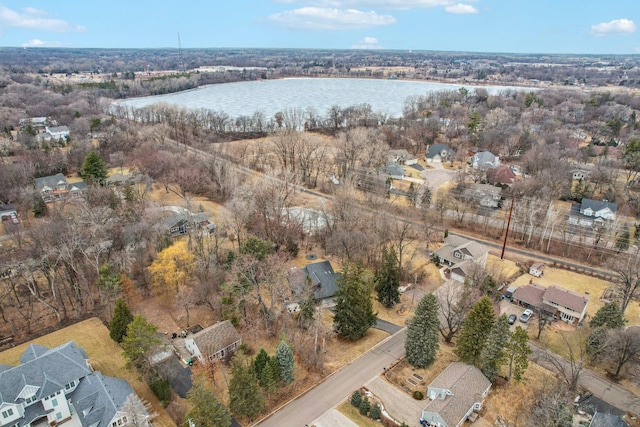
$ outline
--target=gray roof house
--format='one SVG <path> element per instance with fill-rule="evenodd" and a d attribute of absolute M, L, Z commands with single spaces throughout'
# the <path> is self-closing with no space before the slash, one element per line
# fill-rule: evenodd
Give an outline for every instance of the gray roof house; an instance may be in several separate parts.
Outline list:
<path fill-rule="evenodd" d="M 450 275 L 452 279 L 462 282 L 464 282 L 467 276 L 471 274 L 477 266 L 485 267 L 489 251 L 489 248 L 475 241 L 466 239 L 460 236 L 452 235 L 445 238 L 444 245 L 435 252 L 441 263 L 449 267 L 445 273 Z"/>
<path fill-rule="evenodd" d="M 425 157 L 426 162 L 436 162 L 449 161 L 455 159 L 455 153 L 452 149 L 447 146 L 443 144 L 434 144 L 428 147 Z"/>
<path fill-rule="evenodd" d="M 471 158 L 470 163 L 473 168 L 478 169 L 482 169 L 498 167 L 500 165 L 500 161 L 499 157 L 488 151 L 481 151 L 474 154 Z"/>
<path fill-rule="evenodd" d="M 389 154 L 390 156 L 390 160 L 395 163 L 402 165 L 413 165 L 418 163 L 418 158 L 410 153 L 404 149 L 399 149 L 395 150 L 390 150 Z"/>
<path fill-rule="evenodd" d="M 615 217 L 618 205 L 615 203 L 611 203 L 605 200 L 596 200 L 583 198 L 580 204 L 573 204 L 568 219 L 570 224 L 588 227 L 605 224 L 615 220 Z"/>
<path fill-rule="evenodd" d="M 36 189 L 41 195 L 45 202 L 49 202 L 67 199 L 67 198 L 74 199 L 82 198 L 87 187 L 85 182 L 67 183 L 65 176 L 61 173 L 58 174 L 39 178 L 35 178 L 34 183 Z"/>
<path fill-rule="evenodd" d="M 391 178 L 400 180 L 404 179 L 405 175 L 404 169 L 403 169 L 401 165 L 394 163 L 390 163 L 386 165 L 385 165 L 384 169 L 385 171 Z"/>
<path fill-rule="evenodd" d="M 222 359 L 233 354 L 241 344 L 242 338 L 235 328 L 228 319 L 208 327 L 185 339 L 185 347 L 191 354 L 199 360 L 205 360 Z"/>
<path fill-rule="evenodd" d="M 473 412 L 481 410 L 484 400 L 491 388 L 491 383 L 477 367 L 460 362 L 453 362 L 428 386 L 426 395 L 432 401 L 423 409 L 421 420 L 436 426 L 452 427 L 462 425 Z"/>
<path fill-rule="evenodd" d="M 486 184 L 471 184 L 464 192 L 465 196 L 473 200 L 481 206 L 483 207 L 498 208 L 502 197 L 501 194 L 502 188 Z"/>
<path fill-rule="evenodd" d="M 93 372 L 88 362 L 88 355 L 72 341 L 54 348 L 31 344 L 20 357 L 20 364 L 16 366 L 0 365 L 0 425 L 15 427 L 32 427 L 43 421 L 50 425 L 60 424 L 68 420 L 74 420 L 84 427 L 115 427 L 128 425 L 128 417 L 135 416 L 141 427 L 148 424 L 149 415 L 143 405 L 135 405 L 135 411 L 124 407 L 127 400 L 139 401 L 132 388 L 126 381 L 103 376 L 98 372 Z M 92 404 L 84 406 L 79 402 L 90 400 Z"/>
<path fill-rule="evenodd" d="M 338 291 L 337 281 L 341 274 L 334 271 L 329 261 L 323 261 L 310 264 L 301 269 L 295 267 L 289 270 L 289 282 L 294 300 L 299 300 L 304 297 L 304 292 L 308 283 L 312 287 L 316 300 L 321 300 L 332 297 Z"/>

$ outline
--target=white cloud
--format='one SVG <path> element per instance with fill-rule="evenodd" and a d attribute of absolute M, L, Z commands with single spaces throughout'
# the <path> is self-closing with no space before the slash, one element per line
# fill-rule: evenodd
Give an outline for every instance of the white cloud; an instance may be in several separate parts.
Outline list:
<path fill-rule="evenodd" d="M 430 8 L 446 6 L 450 6 L 454 4 L 455 0 L 275 0 L 276 2 L 288 4 L 303 3 L 307 5 L 321 7 L 326 7 L 342 9 L 353 8 L 372 8 L 391 9 L 406 10 L 414 8 Z"/>
<path fill-rule="evenodd" d="M 618 19 L 607 22 L 600 23 L 591 27 L 591 34 L 595 36 L 603 36 L 615 34 L 630 34 L 636 32 L 636 27 L 635 23 L 631 20 L 627 19 Z"/>
<path fill-rule="evenodd" d="M 25 47 L 61 47 L 66 45 L 62 43 L 55 41 L 43 41 L 39 39 L 33 39 L 23 44 L 20 46 Z"/>
<path fill-rule="evenodd" d="M 382 49 L 383 47 L 379 44 L 379 40 L 377 38 L 371 37 L 365 37 L 357 42 L 351 46 L 351 49 Z"/>
<path fill-rule="evenodd" d="M 317 8 L 319 7 L 306 7 L 283 12 L 269 16 L 268 20 L 288 28 L 302 29 L 327 30 L 360 29 L 395 24 L 396 20 L 393 16 L 387 15 L 380 15 L 373 11 L 367 12 L 351 9 Z"/>
<path fill-rule="evenodd" d="M 0 25 L 5 27 L 24 28 L 28 29 L 61 32 L 85 32 L 86 28 L 83 26 L 70 24 L 64 20 L 47 18 L 47 12 L 42 10 L 31 7 L 24 8 L 21 12 L 14 11 L 4 6 L 0 6 Z"/>
<path fill-rule="evenodd" d="M 445 11 L 448 13 L 453 14 L 477 14 L 478 10 L 473 6 L 467 4 L 459 3 L 457 4 L 445 7 Z"/>

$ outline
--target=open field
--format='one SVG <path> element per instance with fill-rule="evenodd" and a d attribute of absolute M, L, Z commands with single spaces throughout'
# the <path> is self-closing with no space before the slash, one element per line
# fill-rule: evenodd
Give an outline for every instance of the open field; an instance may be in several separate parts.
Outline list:
<path fill-rule="evenodd" d="M 590 298 L 587 310 L 587 317 L 592 317 L 605 303 L 599 299 L 603 293 L 610 285 L 608 281 L 576 273 L 561 269 L 546 266 L 544 272 L 544 276 L 540 278 L 525 274 L 514 281 L 513 285 L 518 286 L 522 286 L 526 284 L 531 280 L 535 283 L 545 286 L 556 285 L 580 293 L 587 294 Z M 637 301 L 632 301 L 629 305 L 625 313 L 629 325 L 640 325 L 640 303 Z"/>
<path fill-rule="evenodd" d="M 19 358 L 29 344 L 33 343 L 52 348 L 73 339 L 79 347 L 83 347 L 89 356 L 91 365 L 94 370 L 101 372 L 105 375 L 124 379 L 128 381 L 140 397 L 151 404 L 153 409 L 158 415 L 153 421 L 155 425 L 162 427 L 175 427 L 175 424 L 168 415 L 146 383 L 140 381 L 138 372 L 126 370 L 121 347 L 110 338 L 108 330 L 98 318 L 91 318 L 43 336 L 0 353 L 0 363 L 14 366 L 19 364 Z"/>

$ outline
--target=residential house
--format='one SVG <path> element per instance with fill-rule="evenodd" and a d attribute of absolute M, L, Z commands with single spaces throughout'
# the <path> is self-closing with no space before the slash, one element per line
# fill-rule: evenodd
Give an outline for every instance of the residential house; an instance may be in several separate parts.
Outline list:
<path fill-rule="evenodd" d="M 330 298 L 334 296 L 338 289 L 337 281 L 341 275 L 335 272 L 329 261 L 323 261 L 305 265 L 307 266 L 301 269 L 294 267 L 289 271 L 289 283 L 294 301 L 299 301 L 305 297 L 305 292 L 308 286 L 311 286 L 316 300 L 322 300 Z"/>
<path fill-rule="evenodd" d="M 88 357 L 84 350 L 71 341 L 54 348 L 31 344 L 20 357 L 20 364 L 16 366 L 0 365 L 0 425 L 14 427 L 29 427 L 46 424 L 53 426 L 69 421 L 69 426 L 96 427 L 116 427 L 130 425 L 134 417 L 138 426 L 148 426 L 150 416 L 127 381 L 103 376 L 100 372 L 93 372 L 88 362 Z"/>
<path fill-rule="evenodd" d="M 399 149 L 397 150 L 390 150 L 390 160 L 394 163 L 401 165 L 405 165 L 410 166 L 418 163 L 418 158 L 410 153 L 404 149 Z"/>
<path fill-rule="evenodd" d="M 36 132 L 43 132 L 48 125 L 51 124 L 55 126 L 58 123 L 53 120 L 50 123 L 47 117 L 34 117 L 32 118 L 24 118 L 19 120 L 19 126 L 21 130 L 24 130 L 27 126 L 31 126 Z"/>
<path fill-rule="evenodd" d="M 209 216 L 205 213 L 192 213 L 187 210 L 183 213 L 174 213 L 166 217 L 162 221 L 162 228 L 169 233 L 170 237 L 175 237 L 186 234 L 192 229 L 200 230 L 201 229 L 207 229 L 211 231 L 213 225 L 213 230 L 215 230 L 215 225 L 210 221 Z"/>
<path fill-rule="evenodd" d="M 434 144 L 428 147 L 425 158 L 428 163 L 436 162 L 451 161 L 455 159 L 456 155 L 454 151 L 446 145 L 442 144 Z"/>
<path fill-rule="evenodd" d="M 47 141 L 64 141 L 68 140 L 70 136 L 70 132 L 68 126 L 60 126 L 50 127 L 46 126 L 44 132 L 35 135 L 38 142 Z"/>
<path fill-rule="evenodd" d="M 583 198 L 580 204 L 573 204 L 567 221 L 571 224 L 586 227 L 601 226 L 614 221 L 616 215 L 617 207 L 617 203 L 611 203 L 605 200 L 596 200 Z"/>
<path fill-rule="evenodd" d="M 468 277 L 472 277 L 477 268 L 481 268 L 486 266 L 487 257 L 489 252 L 489 248 L 477 242 L 453 235 L 446 238 L 442 247 L 435 251 L 435 255 L 437 255 L 441 263 L 449 267 L 445 271 L 445 275 L 449 275 L 450 278 L 463 283 Z"/>
<path fill-rule="evenodd" d="M 495 155 L 488 151 L 481 151 L 474 154 L 471 158 L 470 163 L 473 168 L 480 169 L 494 168 L 500 166 L 500 161 L 499 157 Z"/>
<path fill-rule="evenodd" d="M 405 174 L 404 170 L 401 165 L 395 163 L 391 163 L 386 165 L 385 165 L 384 169 L 385 171 L 392 179 L 403 180 L 405 176 Z"/>
<path fill-rule="evenodd" d="M 0 203 L 0 219 L 3 221 L 10 221 L 14 223 L 18 223 L 19 222 L 17 210 L 16 206 L 10 203 Z"/>
<path fill-rule="evenodd" d="M 530 268 L 529 269 L 529 274 L 534 276 L 537 277 L 542 277 L 544 273 L 544 271 L 545 265 L 541 263 L 537 262 L 533 264 L 532 264 Z"/>
<path fill-rule="evenodd" d="M 35 187 L 45 202 L 49 202 L 67 199 L 77 199 L 83 197 L 87 186 L 83 181 L 72 183 L 67 183 L 65 176 L 61 173 L 50 176 L 38 178 L 34 180 Z"/>
<path fill-rule="evenodd" d="M 428 426 L 457 427 L 462 425 L 474 411 L 482 410 L 483 403 L 491 388 L 491 383 L 477 367 L 460 362 L 453 362 L 427 387 L 427 397 L 431 400 L 422 411 L 421 423 Z"/>
<path fill-rule="evenodd" d="M 498 208 L 502 199 L 501 194 L 502 188 L 486 184 L 472 184 L 467 188 L 465 189 L 464 194 L 466 197 L 473 200 L 481 206 L 491 208 Z"/>
<path fill-rule="evenodd" d="M 107 185 L 114 186 L 123 186 L 127 184 L 131 184 L 133 181 L 133 177 L 130 175 L 126 175 L 118 173 L 115 173 L 106 178 L 106 181 Z"/>
<path fill-rule="evenodd" d="M 590 422 L 588 427 L 629 427 L 629 425 L 618 415 L 601 412 L 596 412 L 593 416 Z"/>
<path fill-rule="evenodd" d="M 546 288 L 540 285 L 534 283 L 530 283 L 515 290 L 512 297 L 514 301 L 537 311 L 543 311 L 570 324 L 581 322 L 584 318 L 589 300 L 587 296 L 553 285 Z"/>
<path fill-rule="evenodd" d="M 498 184 L 509 185 L 514 183 L 516 176 L 512 169 L 505 165 L 493 168 L 489 168 L 486 173 L 487 179 L 488 184 L 494 185 Z"/>
<path fill-rule="evenodd" d="M 330 215 L 320 211 L 308 208 L 298 207 L 294 207 L 290 208 L 284 208 L 283 213 L 287 216 L 289 220 L 295 221 L 301 225 L 303 234 L 313 235 L 318 233 L 327 228 L 328 225 L 333 222 L 333 217 Z"/>
<path fill-rule="evenodd" d="M 587 178 L 591 171 L 584 168 L 575 168 L 577 169 L 573 169 L 570 171 L 572 178 L 572 180 L 581 181 L 582 181 Z"/>
<path fill-rule="evenodd" d="M 190 336 L 185 339 L 185 346 L 189 353 L 200 361 L 207 360 L 222 359 L 231 355 L 235 352 L 240 345 L 242 340 L 240 335 L 228 319 L 208 327 Z"/>

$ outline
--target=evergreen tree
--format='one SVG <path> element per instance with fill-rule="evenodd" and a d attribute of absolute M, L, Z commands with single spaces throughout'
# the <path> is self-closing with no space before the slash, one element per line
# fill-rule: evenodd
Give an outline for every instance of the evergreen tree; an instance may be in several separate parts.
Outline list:
<path fill-rule="evenodd" d="M 268 353 L 262 348 L 254 360 L 252 365 L 253 371 L 259 380 L 261 379 L 263 370 L 270 360 Z"/>
<path fill-rule="evenodd" d="M 532 351 L 528 344 L 529 338 L 527 332 L 522 327 L 517 326 L 515 330 L 511 335 L 505 346 L 505 356 L 508 362 L 509 370 L 508 381 L 512 378 L 517 382 L 522 382 L 524 373 L 528 367 L 528 357 L 532 352 Z"/>
<path fill-rule="evenodd" d="M 599 309 L 591 320 L 589 325 L 593 328 L 600 327 L 604 327 L 608 329 L 620 328 L 624 326 L 627 321 L 619 305 L 612 302 L 607 303 Z"/>
<path fill-rule="evenodd" d="M 370 402 L 367 396 L 365 396 L 362 400 L 359 407 L 359 413 L 362 415 L 366 416 L 369 412 L 371 407 Z"/>
<path fill-rule="evenodd" d="M 260 384 L 263 388 L 267 394 L 269 401 L 271 397 L 276 391 L 280 382 L 280 378 L 275 371 L 273 363 L 267 363 L 261 373 L 261 378 Z"/>
<path fill-rule="evenodd" d="M 373 311 L 373 307 L 371 299 L 372 281 L 368 276 L 361 261 L 353 263 L 348 262 L 344 264 L 341 276 L 338 280 L 338 288 L 335 308 L 334 323 L 334 329 L 341 337 L 351 340 L 357 340 L 361 338 L 366 334 L 367 330 L 375 324 L 378 315 Z"/>
<path fill-rule="evenodd" d="M 370 418 L 375 419 L 373 420 L 378 420 L 381 418 L 382 414 L 382 412 L 379 404 L 376 404 L 371 408 L 370 413 Z"/>
<path fill-rule="evenodd" d="M 303 299 L 300 305 L 300 310 L 298 314 L 297 321 L 300 326 L 304 329 L 307 329 L 312 323 L 315 318 L 316 314 L 316 308 L 315 295 L 311 289 L 309 289 L 306 298 Z M 310 283 L 311 280 L 307 275 L 307 279 Z"/>
<path fill-rule="evenodd" d="M 416 308 L 414 317 L 408 323 L 407 337 L 405 343 L 405 348 L 407 360 L 411 365 L 417 368 L 425 368 L 432 364 L 435 360 L 436 354 L 439 348 L 439 334 L 440 322 L 438 317 L 439 303 L 434 294 L 430 293 L 421 299 Z"/>
<path fill-rule="evenodd" d="M 432 199 L 432 194 L 431 189 L 427 186 L 429 185 L 423 185 L 423 190 L 420 199 L 420 204 L 422 209 L 425 210 L 430 207 Z"/>
<path fill-rule="evenodd" d="M 507 362 L 505 352 L 505 347 L 511 336 L 508 320 L 506 315 L 501 315 L 493 325 L 487 336 L 486 342 L 481 352 L 481 357 L 482 371 L 487 378 L 492 381 L 498 373 L 501 366 Z"/>
<path fill-rule="evenodd" d="M 409 202 L 410 202 L 412 206 L 415 206 L 418 200 L 417 193 L 415 186 L 413 182 L 411 182 L 407 192 L 407 196 L 406 196 Z"/>
<path fill-rule="evenodd" d="M 357 390 L 353 392 L 350 400 L 351 405 L 355 407 L 359 408 L 360 405 L 362 401 L 362 395 L 361 395 L 359 390 Z"/>
<path fill-rule="evenodd" d="M 191 405 L 191 409 L 185 419 L 192 421 L 198 427 L 229 427 L 231 424 L 231 417 L 224 406 L 218 401 L 212 389 L 206 383 L 202 376 L 197 376 L 192 387 L 187 394 L 187 398 Z M 186 422 L 185 427 L 190 426 Z"/>
<path fill-rule="evenodd" d="M 256 377 L 254 376 L 250 367 L 246 366 L 242 356 L 238 354 L 233 358 L 232 365 L 232 377 L 229 383 L 228 389 L 230 402 L 229 407 L 232 413 L 237 416 L 253 419 L 264 409 L 264 399 L 258 385 Z"/>
<path fill-rule="evenodd" d="M 136 315 L 127 327 L 127 332 L 121 343 L 124 353 L 123 353 L 128 362 L 129 366 L 133 365 L 140 369 L 146 369 L 148 366 L 147 357 L 153 348 L 161 344 L 162 341 L 157 333 L 157 326 L 150 323 L 141 315 Z"/>
<path fill-rule="evenodd" d="M 492 302 L 487 296 L 483 296 L 474 306 L 463 323 L 462 331 L 457 341 L 457 347 L 456 351 L 459 357 L 465 362 L 478 366 L 482 349 L 484 348 L 488 333 L 493 325 L 495 317 Z"/>
<path fill-rule="evenodd" d="M 615 245 L 616 249 L 623 252 L 628 250 L 630 245 L 630 232 L 627 226 L 625 225 L 623 229 L 617 237 Z"/>
<path fill-rule="evenodd" d="M 391 308 L 400 301 L 399 284 L 400 286 L 400 270 L 397 255 L 395 249 L 384 247 L 382 255 L 382 262 L 380 268 L 376 271 L 375 280 L 375 291 L 377 292 L 378 300 L 381 304 L 387 308 Z"/>
<path fill-rule="evenodd" d="M 280 368 L 280 376 L 283 383 L 286 384 L 293 382 L 294 378 L 294 355 L 293 351 L 289 345 L 283 340 L 277 346 L 275 357 L 277 361 Z"/>
<path fill-rule="evenodd" d="M 47 205 L 40 194 L 34 194 L 33 197 L 33 209 L 34 217 L 36 218 L 40 218 L 46 216 L 48 212 L 48 207 Z"/>
<path fill-rule="evenodd" d="M 107 177 L 107 173 L 106 164 L 97 152 L 92 151 L 85 157 L 80 174 L 83 179 L 89 184 L 94 184 L 103 185 Z"/>
<path fill-rule="evenodd" d="M 133 316 L 127 304 L 122 298 L 117 298 L 112 318 L 109 324 L 110 336 L 115 342 L 121 343 L 123 340 L 127 332 L 127 327 L 133 320 Z"/>

